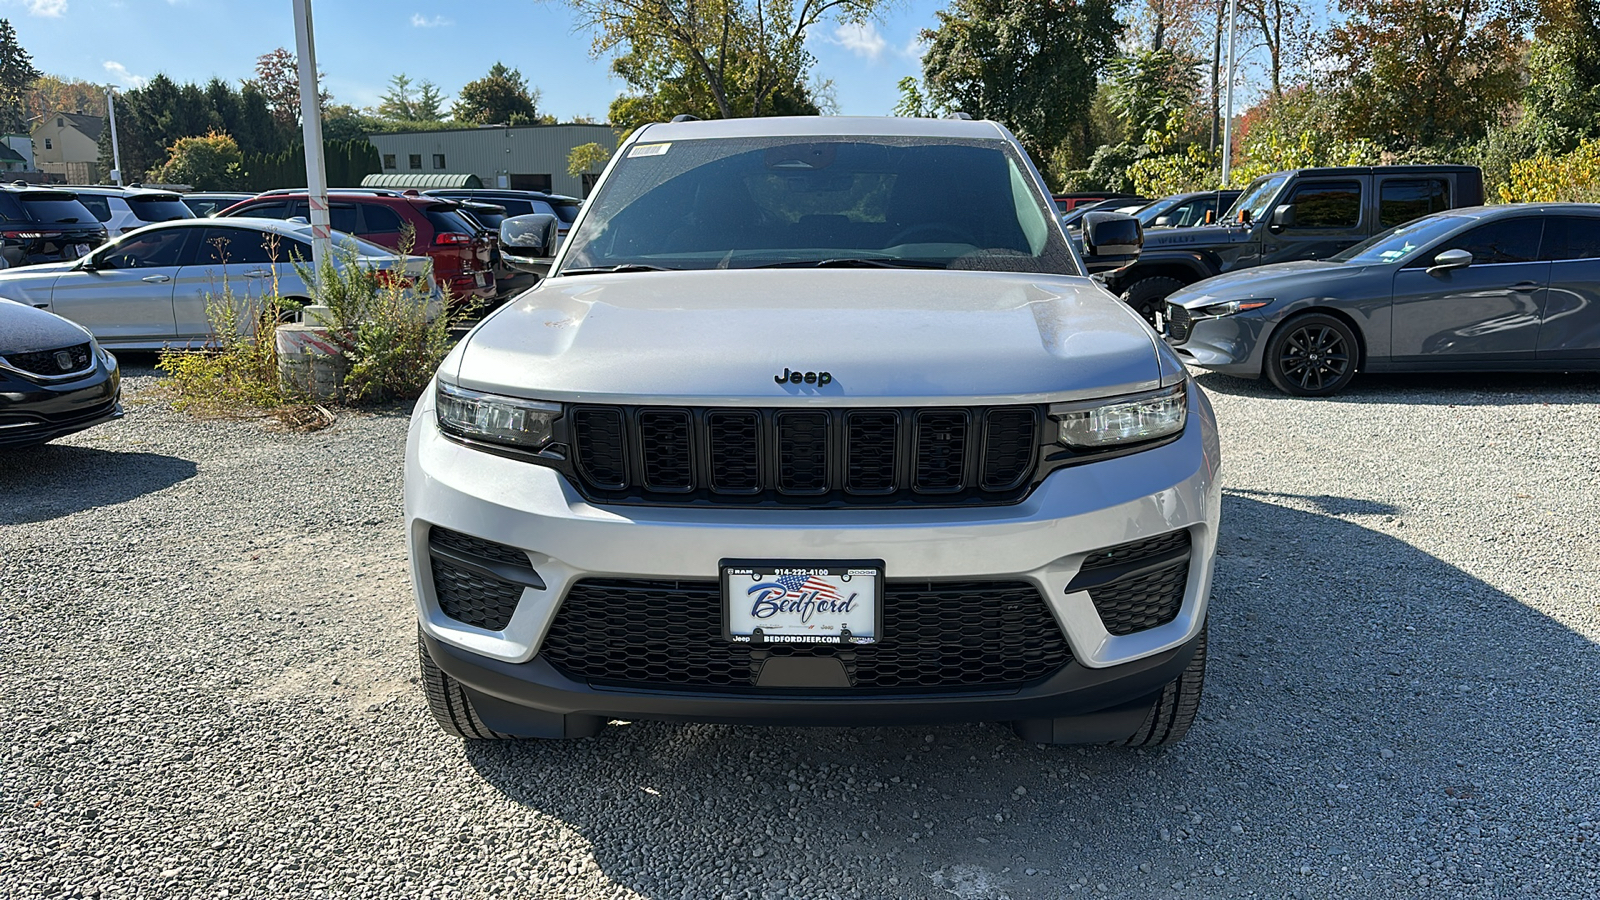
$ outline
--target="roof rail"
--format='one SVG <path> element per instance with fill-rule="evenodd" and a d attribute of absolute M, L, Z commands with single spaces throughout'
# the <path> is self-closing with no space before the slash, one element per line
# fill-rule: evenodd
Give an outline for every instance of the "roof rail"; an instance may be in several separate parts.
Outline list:
<path fill-rule="evenodd" d="M 971 115 L 963 111 L 954 111 L 947 116 L 948 119 L 961 120 L 971 120 L 974 118 Z"/>

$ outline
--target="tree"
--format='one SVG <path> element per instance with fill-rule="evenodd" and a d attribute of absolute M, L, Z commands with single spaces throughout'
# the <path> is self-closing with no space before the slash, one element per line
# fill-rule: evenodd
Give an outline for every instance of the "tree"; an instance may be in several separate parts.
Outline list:
<path fill-rule="evenodd" d="M 1329 33 L 1333 83 L 1340 100 L 1340 121 L 1348 138 L 1368 137 L 1398 151 L 1478 140 L 1517 97 L 1522 24 L 1530 18 L 1526 0 L 1462 0 L 1452 9 L 1427 0 L 1341 0 L 1346 19 Z"/>
<path fill-rule="evenodd" d="M 510 68 L 498 61 L 490 69 L 486 76 L 464 85 L 453 111 L 455 118 L 463 122 L 478 124 L 530 124 L 538 121 L 537 104 L 540 94 L 536 88 L 530 88 L 519 70 Z"/>
<path fill-rule="evenodd" d="M 77 79 L 68 79 L 46 74 L 39 77 L 32 83 L 27 92 L 26 111 L 30 122 L 51 113 L 68 112 L 103 117 L 107 114 L 104 88 L 100 85 Z"/>
<path fill-rule="evenodd" d="M 568 163 L 568 174 L 575 178 L 587 173 L 597 172 L 605 167 L 613 152 L 601 144 L 592 142 L 575 147 L 569 152 Z"/>
<path fill-rule="evenodd" d="M 883 0 L 742 0 L 564 0 L 596 34 L 591 51 L 597 56 L 616 50 L 635 80 L 622 76 L 632 85 L 657 86 L 691 98 L 704 92 L 714 117 L 770 115 L 780 102 L 803 103 L 814 108 L 805 83 L 811 59 L 804 46 L 807 31 L 826 17 L 857 23 L 870 20 Z"/>
<path fill-rule="evenodd" d="M 1052 152 L 1073 136 L 1080 137 L 1085 156 L 1090 146 L 1088 122 L 1099 70 L 1113 52 L 1121 26 L 1115 21 L 1115 0 L 954 0 L 948 9 L 937 13 L 938 27 L 923 34 L 930 46 L 922 62 L 929 101 L 939 106 L 999 121 L 1009 127 L 1039 163 L 1052 159 Z"/>
<path fill-rule="evenodd" d="M 1307 11 L 1297 0 L 1240 0 L 1239 9 L 1246 20 L 1246 28 L 1255 32 L 1267 57 L 1267 68 L 1273 97 L 1282 97 L 1282 73 L 1288 65 L 1299 61 L 1309 46 L 1311 35 Z"/>
<path fill-rule="evenodd" d="M 41 74 L 33 64 L 31 56 L 18 42 L 14 29 L 8 19 L 0 19 L 0 127 L 5 134 L 26 133 L 28 129 L 28 89 Z"/>
<path fill-rule="evenodd" d="M 612 71 L 628 85 L 628 91 L 611 103 L 608 117 L 613 125 L 628 129 L 686 114 L 703 119 L 719 118 L 722 113 L 710 84 L 701 77 L 692 60 L 680 55 L 640 53 L 622 56 L 613 61 Z M 724 98 L 733 116 L 743 117 L 762 115 L 787 116 L 808 116 L 821 114 L 821 107 L 804 78 L 804 71 L 809 62 L 794 61 L 783 78 L 760 96 L 747 85 L 735 85 L 735 91 Z M 744 50 L 731 44 L 724 54 L 731 68 L 744 68 Z"/>
<path fill-rule="evenodd" d="M 1110 107 L 1123 123 L 1130 138 L 1158 151 L 1170 149 L 1181 132 L 1186 118 L 1193 109 L 1198 89 L 1197 62 L 1170 50 L 1150 50 L 1136 53 L 1113 60 L 1107 67 L 1106 90 Z"/>
<path fill-rule="evenodd" d="M 285 48 L 281 47 L 259 57 L 255 66 L 256 78 L 244 82 L 248 86 L 252 86 L 262 94 L 275 121 L 283 128 L 290 131 L 298 129 L 300 122 L 300 93 L 297 55 Z M 319 88 L 319 97 L 321 104 L 326 105 L 331 98 L 327 92 Z M 327 75 L 319 70 L 318 81 L 319 86 Z"/>
<path fill-rule="evenodd" d="M 916 77 L 912 76 L 904 76 L 897 84 L 899 98 L 892 111 L 893 116 L 911 118 L 932 117 L 934 113 Z"/>
<path fill-rule="evenodd" d="M 224 133 L 212 132 L 202 136 L 180 138 L 171 146 L 167 160 L 160 168 L 149 172 L 149 180 L 164 184 L 187 184 L 198 190 L 235 190 L 241 187 L 245 177 L 243 169 L 243 156 L 238 145 L 232 137 Z"/>
<path fill-rule="evenodd" d="M 1528 55 L 1527 75 L 1529 80 L 1523 96 L 1527 125 L 1538 133 L 1539 144 L 1547 151 L 1570 151 L 1581 138 L 1600 136 L 1600 3 L 1595 0 L 1546 0 L 1541 21 L 1535 31 L 1536 39 Z"/>
<path fill-rule="evenodd" d="M 390 87 L 380 98 L 380 103 L 375 110 L 377 117 L 394 122 L 406 123 L 438 121 L 442 118 L 444 97 L 437 85 L 427 80 L 414 84 L 404 72 L 390 77 Z"/>

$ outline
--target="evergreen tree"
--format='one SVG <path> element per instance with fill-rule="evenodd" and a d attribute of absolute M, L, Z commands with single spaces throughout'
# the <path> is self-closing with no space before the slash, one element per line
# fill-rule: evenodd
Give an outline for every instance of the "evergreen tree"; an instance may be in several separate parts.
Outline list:
<path fill-rule="evenodd" d="M 14 29 L 8 19 L 0 19 L 0 130 L 7 134 L 28 132 L 28 92 L 31 85 L 41 74 L 33 64 L 31 56 L 18 42 Z"/>

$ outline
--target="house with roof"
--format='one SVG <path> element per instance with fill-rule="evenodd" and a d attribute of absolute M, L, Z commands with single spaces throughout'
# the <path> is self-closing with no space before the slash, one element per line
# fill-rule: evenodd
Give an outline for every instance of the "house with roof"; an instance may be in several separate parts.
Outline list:
<path fill-rule="evenodd" d="M 56 112 L 44 116 L 32 132 L 34 161 L 39 170 L 54 176 L 69 184 L 94 184 L 101 180 L 99 162 L 99 140 L 105 125 L 105 119 L 99 116 L 65 112 Z"/>

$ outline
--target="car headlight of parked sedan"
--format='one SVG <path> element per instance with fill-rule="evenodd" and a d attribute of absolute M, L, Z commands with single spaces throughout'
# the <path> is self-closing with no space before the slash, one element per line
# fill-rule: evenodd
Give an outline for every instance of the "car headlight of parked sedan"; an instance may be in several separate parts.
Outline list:
<path fill-rule="evenodd" d="M 1191 309 L 1189 314 L 1194 318 L 1215 318 L 1263 308 L 1276 301 L 1269 298 L 1254 298 L 1228 301 Z"/>
<path fill-rule="evenodd" d="M 1157 439 L 1181 432 L 1187 419 L 1187 395 L 1185 382 L 1172 387 L 1154 391 L 1101 400 L 1056 404 L 1051 406 L 1050 415 L 1058 424 L 1059 443 L 1078 448 L 1102 448 Z"/>

